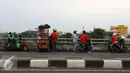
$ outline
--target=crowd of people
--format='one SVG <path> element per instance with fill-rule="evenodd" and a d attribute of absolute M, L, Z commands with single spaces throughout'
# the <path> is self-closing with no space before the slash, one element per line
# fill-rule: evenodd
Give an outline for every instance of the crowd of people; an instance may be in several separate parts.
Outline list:
<path fill-rule="evenodd" d="M 89 53 L 93 52 L 92 51 L 92 47 L 89 39 L 86 33 L 86 31 L 82 31 L 84 32 L 81 34 L 82 35 L 78 37 L 77 35 L 77 31 L 76 30 L 72 32 L 74 33 L 72 35 L 74 47 L 73 52 L 76 52 L 77 44 L 78 44 L 78 39 L 80 39 L 79 42 L 83 43 L 84 45 L 85 43 L 86 48 L 85 48 L 88 52 Z M 56 29 L 53 29 L 53 32 L 49 38 L 50 38 L 51 42 L 51 49 L 52 51 L 56 51 L 57 40 L 58 38 L 58 34 Z"/>
<path fill-rule="evenodd" d="M 85 45 L 85 49 L 84 47 L 85 51 L 87 51 L 88 53 L 92 53 L 92 48 L 91 44 L 90 39 L 89 39 L 87 34 L 86 31 L 83 31 L 81 35 L 79 37 L 77 34 L 77 30 L 74 30 L 72 35 L 73 43 L 74 47 L 73 52 L 76 52 L 77 46 L 77 45 L 79 42 Z M 56 51 L 56 42 L 58 38 L 58 34 L 55 29 L 54 31 L 53 29 L 53 32 L 50 38 L 51 38 L 52 42 L 52 47 L 53 51 Z M 117 33 L 113 33 L 113 35 L 111 37 L 111 42 L 114 43 L 118 43 L 119 41 L 119 35 L 118 37 Z"/>
<path fill-rule="evenodd" d="M 81 35 L 79 36 L 77 36 L 77 30 L 74 30 L 72 36 L 74 47 L 73 52 L 76 52 L 78 42 L 79 42 L 85 45 L 85 46 L 84 50 L 85 48 L 89 54 L 90 53 L 92 52 L 92 48 L 90 40 L 87 35 L 86 31 L 83 31 Z M 56 51 L 56 47 L 58 38 L 58 34 L 56 29 L 53 29 L 53 32 L 49 38 L 51 44 L 50 47 L 53 52 L 55 52 Z M 112 37 L 111 38 L 111 42 L 114 43 L 118 43 L 119 39 L 119 38 L 116 33 L 113 33 Z M 13 40 L 16 41 L 15 33 L 10 33 L 12 32 L 9 33 L 10 37 L 9 36 L 8 41 L 10 44 L 12 40 L 13 42 Z M 22 42 L 22 39 L 21 35 L 19 36 L 20 42 Z"/>
<path fill-rule="evenodd" d="M 92 49 L 90 41 L 87 35 L 86 31 L 83 31 L 81 35 L 78 37 L 77 35 L 77 31 L 76 30 L 72 32 L 74 33 L 72 35 L 74 46 L 74 50 L 72 51 L 76 52 L 78 42 L 78 38 L 79 38 L 79 42 L 80 42 L 85 45 L 85 47 L 84 50 L 85 48 L 88 52 L 89 53 L 93 52 L 92 51 Z"/>

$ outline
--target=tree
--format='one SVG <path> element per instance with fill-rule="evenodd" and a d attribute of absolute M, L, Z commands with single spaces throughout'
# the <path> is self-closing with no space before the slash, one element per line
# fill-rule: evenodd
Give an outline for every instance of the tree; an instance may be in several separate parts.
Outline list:
<path fill-rule="evenodd" d="M 92 31 L 88 31 L 90 32 L 87 32 L 88 37 L 91 38 L 91 35 Z"/>
<path fill-rule="evenodd" d="M 65 34 L 63 34 L 58 37 L 60 38 L 72 38 L 72 34 L 68 32 Z"/>
<path fill-rule="evenodd" d="M 105 34 L 105 30 L 100 28 L 95 28 L 93 32 L 92 31 L 90 36 L 92 37 L 90 38 L 104 38 Z"/>
<path fill-rule="evenodd" d="M 23 37 L 27 37 L 31 38 L 34 37 L 32 38 L 36 37 L 37 33 L 37 31 L 30 30 L 20 33 Z"/>

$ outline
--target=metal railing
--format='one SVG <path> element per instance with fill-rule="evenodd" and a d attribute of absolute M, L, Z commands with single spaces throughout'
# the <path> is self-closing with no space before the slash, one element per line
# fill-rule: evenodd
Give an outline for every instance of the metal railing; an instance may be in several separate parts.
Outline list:
<path fill-rule="evenodd" d="M 58 38 L 58 39 L 57 43 L 60 44 L 68 44 L 72 45 L 73 43 L 73 39 L 71 38 Z M 109 39 L 96 39 L 90 38 L 91 42 L 90 40 L 91 44 L 107 44 Z M 22 38 L 26 41 L 24 42 L 30 43 L 37 44 L 38 39 L 36 38 Z M 0 43 L 8 42 L 6 41 L 9 39 L 5 38 L 0 38 Z M 129 42 L 128 45 L 129 43 L 130 45 L 130 41 L 126 41 Z"/>

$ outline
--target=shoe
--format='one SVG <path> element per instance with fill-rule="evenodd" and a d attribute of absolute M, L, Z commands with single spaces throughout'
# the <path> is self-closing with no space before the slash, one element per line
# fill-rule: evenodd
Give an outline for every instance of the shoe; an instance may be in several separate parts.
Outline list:
<path fill-rule="evenodd" d="M 90 53 L 91 53 L 91 51 L 87 52 Z"/>

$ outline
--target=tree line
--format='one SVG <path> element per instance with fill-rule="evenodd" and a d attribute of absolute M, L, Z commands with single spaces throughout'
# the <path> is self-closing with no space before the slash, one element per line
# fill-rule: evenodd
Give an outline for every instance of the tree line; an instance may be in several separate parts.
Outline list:
<path fill-rule="evenodd" d="M 88 37 L 91 38 L 96 38 L 96 39 L 100 38 L 104 39 L 105 38 L 111 38 L 109 37 L 113 34 L 110 32 L 106 32 L 105 29 L 100 28 L 96 28 L 92 31 L 87 32 Z M 19 33 L 17 33 L 17 37 L 19 35 L 22 35 L 23 38 L 36 38 L 37 36 L 37 31 L 29 30 Z M 59 35 L 59 38 L 72 38 L 72 33 L 71 32 L 67 32 L 64 34 Z M 83 33 L 78 33 L 78 37 L 79 36 Z M 130 35 L 126 36 L 129 38 L 130 38 Z M 2 37 L 8 37 L 6 36 L 8 35 L 4 36 Z"/>

